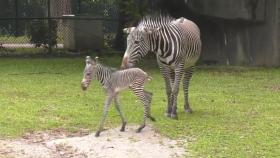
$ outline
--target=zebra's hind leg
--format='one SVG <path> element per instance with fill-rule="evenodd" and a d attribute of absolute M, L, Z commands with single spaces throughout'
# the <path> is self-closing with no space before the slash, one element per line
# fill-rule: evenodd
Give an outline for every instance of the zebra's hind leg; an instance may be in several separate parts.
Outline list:
<path fill-rule="evenodd" d="M 125 127 L 127 123 L 127 122 L 121 110 L 119 100 L 118 101 L 118 96 L 115 96 L 114 100 L 116 109 L 118 112 L 121 118 L 122 122 L 122 126 L 120 130 L 120 131 L 124 132 L 122 131 L 125 131 Z"/>
<path fill-rule="evenodd" d="M 105 102 L 104 107 L 103 116 L 100 123 L 99 128 L 95 135 L 97 137 L 99 137 L 101 132 L 103 129 L 104 123 L 108 114 L 109 107 L 111 104 L 113 97 L 114 96 L 107 96 L 107 98 Z"/>
<path fill-rule="evenodd" d="M 148 116 L 147 117 L 152 121 L 156 121 L 156 120 L 151 114 L 151 103 L 153 94 L 150 92 L 144 90 L 145 95 L 146 99 L 148 102 L 148 108 L 147 106 L 148 110 Z"/>
<path fill-rule="evenodd" d="M 184 95 L 185 100 L 184 107 L 186 113 L 192 113 L 192 110 L 190 106 L 188 97 L 189 85 L 191 77 L 192 77 L 194 66 L 187 68 L 185 71 L 183 83 Z"/>

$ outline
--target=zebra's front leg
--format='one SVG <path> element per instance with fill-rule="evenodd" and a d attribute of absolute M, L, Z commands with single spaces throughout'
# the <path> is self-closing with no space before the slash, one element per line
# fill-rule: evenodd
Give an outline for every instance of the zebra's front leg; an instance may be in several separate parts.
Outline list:
<path fill-rule="evenodd" d="M 192 110 L 190 106 L 188 97 L 189 85 L 190 80 L 192 76 L 194 67 L 192 66 L 188 68 L 185 71 L 183 85 L 184 92 L 184 96 L 185 100 L 184 107 L 186 113 L 192 113 Z"/>
<path fill-rule="evenodd" d="M 115 97 L 111 96 L 107 96 L 107 98 L 104 104 L 103 116 L 102 117 L 98 130 L 95 135 L 97 137 L 99 137 L 101 132 L 102 132 L 104 124 L 104 123 L 108 114 L 109 108 L 110 104 L 111 106 L 112 99 Z"/>
<path fill-rule="evenodd" d="M 167 98 L 167 106 L 166 115 L 167 117 L 171 117 L 172 107 L 173 103 L 172 86 L 174 82 L 174 71 L 164 65 L 161 65 L 159 62 L 159 66 L 160 70 L 165 82 L 165 87 Z"/>
<path fill-rule="evenodd" d="M 171 118 L 176 119 L 178 119 L 177 112 L 177 99 L 179 91 L 180 82 L 183 74 L 184 72 L 184 65 L 182 64 L 177 68 L 175 68 L 175 76 L 174 83 L 172 89 L 173 103 L 172 107 Z"/>
<path fill-rule="evenodd" d="M 120 131 L 124 132 L 122 131 L 125 131 L 125 127 L 127 123 L 127 122 L 121 110 L 118 98 L 118 96 L 115 96 L 114 100 L 116 109 L 118 112 L 121 118 L 122 122 L 122 126 L 120 130 Z"/>

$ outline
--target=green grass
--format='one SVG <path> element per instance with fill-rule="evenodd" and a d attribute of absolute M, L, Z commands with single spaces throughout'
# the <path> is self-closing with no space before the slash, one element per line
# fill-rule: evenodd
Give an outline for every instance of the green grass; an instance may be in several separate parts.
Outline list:
<path fill-rule="evenodd" d="M 0 42 L 3 43 L 28 43 L 29 41 L 29 37 L 27 36 L 17 36 L 19 37 L 11 36 L 4 36 L 6 35 L 2 36 L 4 35 L 0 36 Z"/>
<path fill-rule="evenodd" d="M 147 58 L 144 63 L 140 64 L 154 79 L 145 88 L 154 93 L 152 105 L 152 113 L 158 121 L 153 123 L 156 129 L 161 133 L 174 139 L 188 139 L 188 149 L 194 157 L 276 157 L 280 155 L 280 73 L 280 69 L 233 67 L 199 67 L 192 78 L 190 89 L 190 102 L 193 109 L 193 114 L 184 114 L 183 109 L 183 101 L 182 88 L 179 95 L 178 104 L 178 110 L 179 120 L 177 121 L 166 118 L 164 114 L 166 106 L 165 87 L 155 61 Z M 0 137 L 17 137 L 29 131 L 62 128 L 74 131 L 84 127 L 96 131 L 102 113 L 104 97 L 103 91 L 97 82 L 93 82 L 88 92 L 81 92 L 80 85 L 84 64 L 83 58 L 65 58 L 31 59 L 1 58 L 0 64 Z M 130 124 L 140 123 L 142 119 L 143 109 L 141 105 L 129 91 L 125 91 L 120 98 L 123 110 Z M 112 107 L 106 123 L 107 127 L 112 128 L 120 125 L 120 118 Z M 120 65 L 121 58 L 117 56 L 101 57 L 100 61 L 116 67 Z"/>
<path fill-rule="evenodd" d="M 22 35 L 17 37 L 12 35 L 9 36 L 5 35 L 1 35 L 0 38 L 0 42 L 3 43 L 9 43 L 13 44 L 18 43 L 29 43 L 30 41 L 30 37 L 27 35 Z M 58 43 L 62 43 L 63 41 L 62 33 L 60 32 L 58 32 L 58 36 L 57 41 Z"/>

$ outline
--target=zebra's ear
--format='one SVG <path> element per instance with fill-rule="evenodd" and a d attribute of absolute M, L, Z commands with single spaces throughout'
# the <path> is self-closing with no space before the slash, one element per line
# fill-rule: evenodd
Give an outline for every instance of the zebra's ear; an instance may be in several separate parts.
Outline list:
<path fill-rule="evenodd" d="M 135 28 L 136 27 L 128 27 L 130 28 L 125 28 L 124 27 L 123 32 L 128 34 L 132 32 Z"/>
<path fill-rule="evenodd" d="M 95 63 L 99 63 L 99 59 L 98 61 L 99 57 L 97 55 L 95 58 Z"/>

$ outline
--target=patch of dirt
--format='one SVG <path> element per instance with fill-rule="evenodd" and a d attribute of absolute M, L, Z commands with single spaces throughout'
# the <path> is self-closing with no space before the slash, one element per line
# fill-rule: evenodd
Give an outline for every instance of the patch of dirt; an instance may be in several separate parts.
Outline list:
<path fill-rule="evenodd" d="M 32 133 L 26 134 L 23 138 L 15 140 L 8 140 L 0 139 L 0 158 L 5 157 L 28 158 L 32 157 L 37 158 L 69 158 L 71 157 L 80 158 L 150 158 L 160 157 L 161 158 L 176 158 L 185 156 L 187 153 L 182 146 L 187 144 L 186 140 L 175 141 L 162 136 L 155 132 L 151 126 L 145 127 L 141 133 L 136 133 L 137 126 L 128 126 L 125 132 L 120 132 L 119 128 L 103 131 L 99 137 L 95 137 L 94 134 L 89 134 L 88 130 L 83 130 L 80 132 L 74 134 L 70 134 L 65 131 L 59 131 L 61 130 L 53 131 Z"/>

